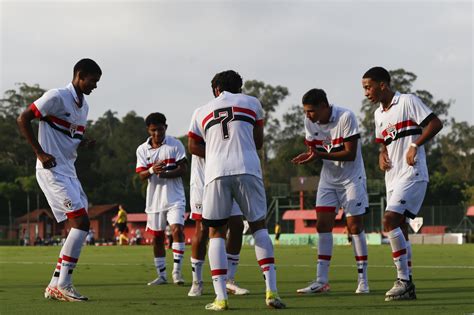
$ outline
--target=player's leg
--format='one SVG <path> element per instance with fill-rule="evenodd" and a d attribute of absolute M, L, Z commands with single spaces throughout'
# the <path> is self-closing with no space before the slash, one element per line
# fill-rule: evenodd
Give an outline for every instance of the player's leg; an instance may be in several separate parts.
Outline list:
<path fill-rule="evenodd" d="M 228 309 L 228 300 L 226 288 L 227 272 L 227 257 L 225 245 L 225 240 L 227 228 L 227 222 L 230 215 L 233 202 L 229 185 L 229 176 L 215 179 L 206 185 L 204 193 L 203 206 L 203 219 L 202 223 L 209 228 L 209 245 L 208 254 L 214 290 L 216 295 L 214 302 L 206 305 L 206 310 L 223 310 Z"/>
<path fill-rule="evenodd" d="M 242 213 L 237 205 L 234 201 L 232 212 L 228 222 L 228 228 L 226 248 L 227 254 L 228 265 L 227 282 L 226 284 L 227 292 L 232 294 L 239 295 L 245 295 L 249 293 L 249 290 L 239 287 L 235 280 L 235 275 L 237 271 L 240 260 L 240 253 L 242 245 L 242 240 L 244 227 Z"/>
<path fill-rule="evenodd" d="M 166 218 L 166 212 L 160 212 L 158 213 L 147 213 L 147 222 L 146 231 L 153 235 L 153 245 L 154 263 L 156 270 L 157 274 L 157 278 L 152 281 L 148 282 L 148 285 L 161 285 L 167 283 L 166 264 L 165 238 Z"/>
<path fill-rule="evenodd" d="M 407 258 L 407 265 L 408 265 L 410 281 L 412 281 L 412 250 L 411 243 L 409 239 L 408 230 L 409 225 L 408 223 L 410 219 L 408 218 L 406 218 L 405 222 L 402 223 L 401 228 L 406 240 Z"/>
<path fill-rule="evenodd" d="M 310 293 L 323 293 L 330 290 L 329 281 L 329 268 L 333 250 L 333 235 L 332 231 L 335 223 L 335 219 L 337 212 L 339 209 L 339 200 L 335 189 L 319 188 L 317 194 L 316 207 L 317 221 L 316 228 L 318 236 L 317 262 L 316 279 L 309 286 L 297 290 L 297 292 L 305 294 Z"/>
<path fill-rule="evenodd" d="M 361 183 L 355 183 L 337 191 L 346 215 L 347 230 L 352 239 L 352 244 L 358 272 L 358 285 L 355 293 L 369 293 L 369 289 L 367 272 L 368 262 L 368 252 L 366 236 L 364 230 L 363 217 L 366 213 L 368 209 L 368 198 L 366 188 L 365 180 L 361 180 Z"/>
<path fill-rule="evenodd" d="M 203 287 L 202 272 L 203 266 L 205 259 L 207 245 L 209 237 L 209 232 L 208 228 L 202 225 L 201 217 L 200 219 L 195 218 L 196 227 L 195 228 L 195 233 L 192 239 L 191 250 L 192 250 L 191 257 L 192 274 L 193 280 L 192 286 L 189 292 L 188 291 L 188 296 L 201 296 L 203 291 Z"/>
<path fill-rule="evenodd" d="M 184 223 L 184 214 L 185 210 L 183 206 L 183 208 L 178 208 L 172 209 L 168 211 L 167 220 L 170 225 L 172 233 L 173 239 L 172 247 L 173 253 L 173 262 L 174 260 L 172 276 L 174 284 L 183 285 L 184 281 L 182 275 L 182 266 L 185 248 Z"/>
<path fill-rule="evenodd" d="M 90 224 L 86 209 L 87 205 L 87 199 L 79 181 L 75 178 L 71 178 L 54 173 L 48 170 L 37 170 L 37 180 L 46 197 L 55 217 L 58 222 L 68 220 L 71 227 L 65 243 L 61 249 L 59 258 L 52 278 L 48 286 L 45 291 L 45 297 L 51 299 L 55 299 L 67 301 L 86 301 L 88 298 L 80 294 L 76 291 L 72 283 L 72 273 L 78 261 L 83 244 L 88 233 Z"/>
<path fill-rule="evenodd" d="M 251 175 L 239 175 L 233 177 L 232 193 L 242 212 L 248 221 L 252 233 L 255 241 L 255 251 L 257 260 L 264 276 L 266 288 L 266 302 L 267 306 L 278 309 L 286 307 L 278 295 L 274 253 L 274 249 L 265 224 L 266 210 L 267 212 L 266 198 L 262 179 Z"/>

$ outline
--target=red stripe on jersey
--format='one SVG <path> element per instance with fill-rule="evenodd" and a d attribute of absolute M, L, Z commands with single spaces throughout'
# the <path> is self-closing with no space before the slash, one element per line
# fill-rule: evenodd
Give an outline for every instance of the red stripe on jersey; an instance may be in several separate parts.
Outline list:
<path fill-rule="evenodd" d="M 188 138 L 191 138 L 198 141 L 203 141 L 204 139 L 198 135 L 190 131 L 188 133 Z"/>
<path fill-rule="evenodd" d="M 322 141 L 320 140 L 316 140 L 308 141 L 310 140 L 305 140 L 305 144 L 308 146 L 311 146 L 322 145 Z"/>
<path fill-rule="evenodd" d="M 336 145 L 337 144 L 343 143 L 344 142 L 344 138 L 342 137 L 332 140 L 332 144 Z"/>
<path fill-rule="evenodd" d="M 184 251 L 179 250 L 175 249 L 171 250 L 174 252 L 172 253 L 180 254 L 184 254 Z"/>
<path fill-rule="evenodd" d="M 244 113 L 252 116 L 256 119 L 256 115 L 257 116 L 255 112 L 251 110 L 246 108 L 236 107 L 232 107 L 233 109 L 234 114 L 236 112 Z"/>
<path fill-rule="evenodd" d="M 274 264 L 274 258 L 272 257 L 268 257 L 270 258 L 266 258 L 259 260 L 258 259 L 258 263 L 260 266 L 268 264 Z"/>
<path fill-rule="evenodd" d="M 368 258 L 368 256 L 355 256 L 356 261 L 366 261 Z"/>
<path fill-rule="evenodd" d="M 213 117 L 213 113 L 208 114 L 204 119 L 203 118 L 202 124 L 203 129 L 204 127 L 208 120 L 209 120 Z"/>
<path fill-rule="evenodd" d="M 191 217 L 192 219 L 197 221 L 202 220 L 202 214 L 194 213 L 192 213 Z"/>
<path fill-rule="evenodd" d="M 396 258 L 402 255 L 406 254 L 406 249 L 404 249 L 394 252 L 392 252 L 392 257 L 395 258 Z"/>
<path fill-rule="evenodd" d="M 316 212 L 334 212 L 336 211 L 336 207 L 324 206 L 316 206 L 315 208 Z"/>
<path fill-rule="evenodd" d="M 384 143 L 384 139 L 382 138 L 376 138 L 375 141 L 377 143 Z"/>
<path fill-rule="evenodd" d="M 146 229 L 146 233 L 147 232 L 157 237 L 162 236 L 164 236 L 164 231 L 160 230 L 161 231 L 156 231 L 151 229 L 147 227 Z"/>
<path fill-rule="evenodd" d="M 264 126 L 264 120 L 263 119 L 261 120 L 256 120 L 256 125 L 259 126 Z"/>
<path fill-rule="evenodd" d="M 69 262 L 76 263 L 78 262 L 78 258 L 71 257 L 66 255 L 63 255 L 62 260 L 65 261 Z"/>
<path fill-rule="evenodd" d="M 213 269 L 215 270 L 211 270 L 211 275 L 213 276 L 226 275 L 227 273 L 227 269 Z"/>
<path fill-rule="evenodd" d="M 167 164 L 172 164 L 176 163 L 176 159 L 172 158 L 170 159 L 166 159 L 162 161 L 162 163 Z"/>
<path fill-rule="evenodd" d="M 66 121 L 54 116 L 48 116 L 51 121 L 61 126 L 65 127 L 69 129 L 70 128 L 72 124 L 70 122 Z M 80 125 L 77 125 L 76 128 L 76 130 L 80 132 L 84 132 L 85 131 L 85 127 Z"/>
<path fill-rule="evenodd" d="M 82 208 L 71 212 L 67 212 L 66 215 L 68 219 L 74 218 L 82 216 L 87 216 L 87 211 L 84 209 L 86 208 Z"/>
<path fill-rule="evenodd" d="M 329 261 L 331 260 L 331 256 L 327 255 L 318 255 L 318 260 L 325 260 Z"/>
<path fill-rule="evenodd" d="M 143 166 L 136 168 L 136 173 L 140 173 L 141 172 L 149 169 L 153 164 L 151 162 L 149 165 L 148 163 L 146 167 Z"/>
<path fill-rule="evenodd" d="M 39 111 L 34 103 L 33 102 L 30 106 L 30 108 L 33 112 L 36 118 L 41 118 L 42 116 L 41 112 Z"/>
<path fill-rule="evenodd" d="M 419 125 L 410 120 L 405 120 L 407 121 L 400 122 L 395 124 L 394 126 L 397 130 L 397 132 L 401 129 L 407 127 L 413 126 L 417 126 Z M 388 134 L 385 129 L 384 131 L 383 129 L 382 134 L 385 138 Z"/>

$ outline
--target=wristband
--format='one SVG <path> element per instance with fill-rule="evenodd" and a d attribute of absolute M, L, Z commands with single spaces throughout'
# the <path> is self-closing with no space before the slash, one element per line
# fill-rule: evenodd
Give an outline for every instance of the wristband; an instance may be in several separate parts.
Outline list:
<path fill-rule="evenodd" d="M 150 174 L 154 174 L 153 166 L 152 168 L 151 166 L 148 170 L 148 171 Z"/>
<path fill-rule="evenodd" d="M 410 146 L 416 148 L 418 148 L 418 145 L 415 143 L 411 143 Z"/>

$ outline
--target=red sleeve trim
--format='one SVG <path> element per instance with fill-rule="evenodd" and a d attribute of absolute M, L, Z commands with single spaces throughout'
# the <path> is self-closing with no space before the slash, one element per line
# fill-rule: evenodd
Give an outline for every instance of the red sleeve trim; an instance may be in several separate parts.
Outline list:
<path fill-rule="evenodd" d="M 30 108 L 33 112 L 36 118 L 41 118 L 42 116 L 41 112 L 38 109 L 34 103 L 33 103 L 29 106 Z"/>
<path fill-rule="evenodd" d="M 376 138 L 375 141 L 377 143 L 384 143 L 384 139 L 380 138 Z"/>
<path fill-rule="evenodd" d="M 256 120 L 256 125 L 259 126 L 264 126 L 264 120 L 262 119 L 260 120 Z"/>
<path fill-rule="evenodd" d="M 204 141 L 204 139 L 198 135 L 190 131 L 188 133 L 188 138 L 191 138 L 198 141 Z"/>

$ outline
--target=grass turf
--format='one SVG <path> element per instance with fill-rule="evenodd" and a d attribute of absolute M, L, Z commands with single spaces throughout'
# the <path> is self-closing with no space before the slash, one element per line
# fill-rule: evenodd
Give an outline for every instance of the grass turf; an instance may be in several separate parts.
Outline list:
<path fill-rule="evenodd" d="M 203 309 L 205 304 L 212 301 L 214 297 L 208 264 L 204 266 L 205 295 L 193 298 L 187 297 L 191 279 L 189 258 L 190 248 L 186 249 L 184 267 L 185 286 L 180 287 L 172 284 L 150 287 L 145 284 L 156 277 L 152 256 L 152 248 L 148 246 L 84 247 L 78 266 L 74 273 L 74 282 L 79 291 L 89 297 L 90 301 L 83 303 L 67 303 L 43 299 L 43 292 L 50 279 L 60 247 L 0 247 L 0 314 L 124 314 L 129 313 L 194 314 L 209 313 Z M 315 276 L 315 265 L 316 249 L 309 246 L 275 246 L 279 294 L 289 308 L 278 312 L 290 314 L 313 314 L 317 312 L 332 314 L 462 314 L 474 312 L 474 245 L 429 245 L 413 246 L 414 258 L 414 275 L 418 300 L 384 302 L 384 294 L 393 284 L 395 273 L 388 246 L 369 246 L 369 271 L 370 295 L 356 295 L 356 270 L 351 246 L 335 246 L 330 272 L 331 292 L 321 295 L 296 295 L 296 289 L 306 286 Z M 230 314 L 263 314 L 277 311 L 266 308 L 264 300 L 264 284 L 261 273 L 256 263 L 253 247 L 244 246 L 241 255 L 241 262 L 236 277 L 239 284 L 252 292 L 249 296 L 229 296 Z M 172 267 L 171 251 L 167 251 L 167 259 L 169 280 Z"/>

